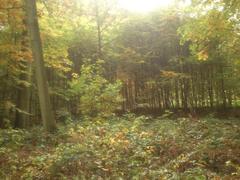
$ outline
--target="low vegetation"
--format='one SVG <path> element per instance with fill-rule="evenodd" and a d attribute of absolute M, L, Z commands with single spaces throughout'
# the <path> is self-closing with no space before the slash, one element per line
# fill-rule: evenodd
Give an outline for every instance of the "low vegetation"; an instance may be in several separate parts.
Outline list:
<path fill-rule="evenodd" d="M 136 116 L 131 113 L 122 117 L 113 117 L 106 120 L 99 118 L 88 120 L 83 119 L 78 121 L 72 121 L 70 120 L 59 126 L 59 130 L 53 135 L 45 133 L 42 128 L 37 127 L 29 131 L 9 129 L 0 131 L 0 179 L 10 178 L 11 179 L 81 179 L 194 179 L 198 180 L 211 179 L 240 179 L 240 121 L 232 119 L 221 120 L 209 117 L 200 120 L 187 118 L 179 118 L 174 120 L 162 118 L 155 118 L 143 116 Z"/>

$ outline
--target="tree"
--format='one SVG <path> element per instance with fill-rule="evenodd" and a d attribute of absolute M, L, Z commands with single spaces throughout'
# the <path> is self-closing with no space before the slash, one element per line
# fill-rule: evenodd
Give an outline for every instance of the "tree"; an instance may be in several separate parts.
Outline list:
<path fill-rule="evenodd" d="M 52 110 L 49 93 L 48 91 L 48 87 L 45 70 L 44 65 L 43 53 L 41 41 L 40 36 L 38 20 L 37 14 L 36 1 L 34 0 L 25 0 L 26 10 L 28 25 L 29 35 L 30 35 L 33 58 L 35 62 L 36 77 L 38 89 L 38 93 L 39 99 L 40 104 L 41 114 L 43 121 L 44 128 L 49 132 L 53 132 L 56 128 L 56 124 Z"/>
<path fill-rule="evenodd" d="M 193 56 L 200 61 L 205 61 L 215 66 L 210 70 L 217 69 L 214 73 L 215 78 L 210 78 L 212 82 L 215 81 L 218 86 L 215 91 L 216 95 L 216 101 L 219 107 L 219 102 L 221 102 L 223 108 L 233 105 L 233 97 L 237 98 L 239 90 L 239 70 L 240 72 L 239 61 L 240 56 L 239 51 L 240 38 L 239 33 L 239 12 L 235 10 L 239 5 L 238 1 L 225 0 L 221 0 L 217 2 L 209 0 L 211 1 L 196 1 L 190 12 L 190 16 L 184 26 L 179 29 L 183 42 L 188 42 Z M 213 82 L 208 84 L 212 84 L 209 89 L 210 103 L 214 101 L 213 95 L 214 95 L 212 88 Z"/>

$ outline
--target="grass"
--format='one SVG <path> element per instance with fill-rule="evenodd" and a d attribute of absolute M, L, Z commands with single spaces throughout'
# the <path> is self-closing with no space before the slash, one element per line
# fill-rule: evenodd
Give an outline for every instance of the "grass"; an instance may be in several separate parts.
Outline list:
<path fill-rule="evenodd" d="M 45 134 L 41 128 L 36 128 L 29 131 L 19 130 L 0 130 L 0 179 L 112 179 L 194 179 L 198 180 L 207 179 L 240 179 L 240 121 L 235 119 L 222 120 L 211 118 L 204 118 L 200 120 L 193 120 L 185 118 L 181 118 L 173 120 L 157 118 L 153 119 L 145 116 L 136 117 L 130 114 L 120 118 L 114 117 L 108 120 L 96 119 L 89 121 L 72 121 L 60 126 L 58 132 L 53 135 Z"/>

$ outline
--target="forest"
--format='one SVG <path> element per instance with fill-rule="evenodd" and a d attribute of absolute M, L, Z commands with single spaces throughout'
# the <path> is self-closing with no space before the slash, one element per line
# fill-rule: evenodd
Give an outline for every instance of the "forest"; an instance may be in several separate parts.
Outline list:
<path fill-rule="evenodd" d="M 0 180 L 35 179 L 112 180 L 149 180 L 153 179 L 168 180 L 240 180 L 240 0 L 92 0 L 0 0 Z"/>

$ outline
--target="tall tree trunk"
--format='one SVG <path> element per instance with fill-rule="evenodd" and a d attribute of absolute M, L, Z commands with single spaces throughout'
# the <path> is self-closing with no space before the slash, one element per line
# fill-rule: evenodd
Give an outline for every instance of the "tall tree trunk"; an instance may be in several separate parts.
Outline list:
<path fill-rule="evenodd" d="M 20 128 L 28 128 L 30 125 L 30 101 L 31 91 L 30 86 L 22 85 L 19 88 L 18 93 L 17 106 L 19 110 L 20 111 L 17 111 L 16 119 L 15 123 L 15 127 Z M 25 68 L 26 73 L 22 75 L 21 78 L 23 81 L 27 81 L 29 84 L 31 81 L 31 64 L 24 63 L 26 67 Z M 21 111 L 23 112 L 20 112 Z"/>
<path fill-rule="evenodd" d="M 222 103 L 223 108 L 226 108 L 227 103 L 226 100 L 225 86 L 224 79 L 225 78 L 224 75 L 224 67 L 223 66 L 225 65 L 221 64 L 220 65 L 221 80 L 221 89 Z"/>
<path fill-rule="evenodd" d="M 36 0 L 25 0 L 26 6 L 26 11 L 28 24 L 28 28 L 31 41 L 32 51 L 35 64 L 36 76 L 37 83 L 38 89 L 39 103 L 40 101 L 41 116 L 43 120 L 43 124 L 45 129 L 49 132 L 55 131 L 56 127 L 56 122 L 53 113 L 50 101 L 50 95 L 49 97 L 48 87 L 45 70 L 44 65 L 43 53 L 40 35 L 36 6 Z"/>
<path fill-rule="evenodd" d="M 214 65 L 210 64 L 208 70 L 209 85 L 209 91 L 208 89 L 209 93 L 209 96 L 210 106 L 213 111 L 213 109 L 214 103 L 213 105 L 214 101 L 213 90 L 213 66 Z"/>
<path fill-rule="evenodd" d="M 17 108 L 23 112 L 21 112 L 17 111 L 15 123 L 15 127 L 20 128 L 28 128 L 30 125 L 30 102 L 31 90 L 30 85 L 26 85 L 22 84 L 24 85 L 20 85 L 17 94 Z M 20 67 L 22 71 L 20 78 L 21 80 L 26 82 L 30 84 L 31 82 L 31 59 L 25 59 L 20 62 Z M 27 30 L 23 30 L 22 35 L 21 47 L 21 51 L 24 53 L 28 51 L 28 45 L 27 34 Z M 24 26 L 26 26 L 27 25 L 25 17 L 23 21 Z"/>
<path fill-rule="evenodd" d="M 101 18 L 99 12 L 99 5 L 97 1 L 98 0 L 95 0 L 95 8 L 96 16 L 95 14 L 96 18 L 95 16 L 96 20 L 97 29 L 98 43 L 98 52 L 97 50 L 98 54 L 98 58 L 101 59 L 102 57 L 102 39 L 101 24 Z"/>
<path fill-rule="evenodd" d="M 175 102 L 176 100 L 175 108 L 177 108 L 177 110 L 180 106 L 179 97 L 179 89 L 178 80 L 176 79 L 174 83 L 175 83 Z"/>

